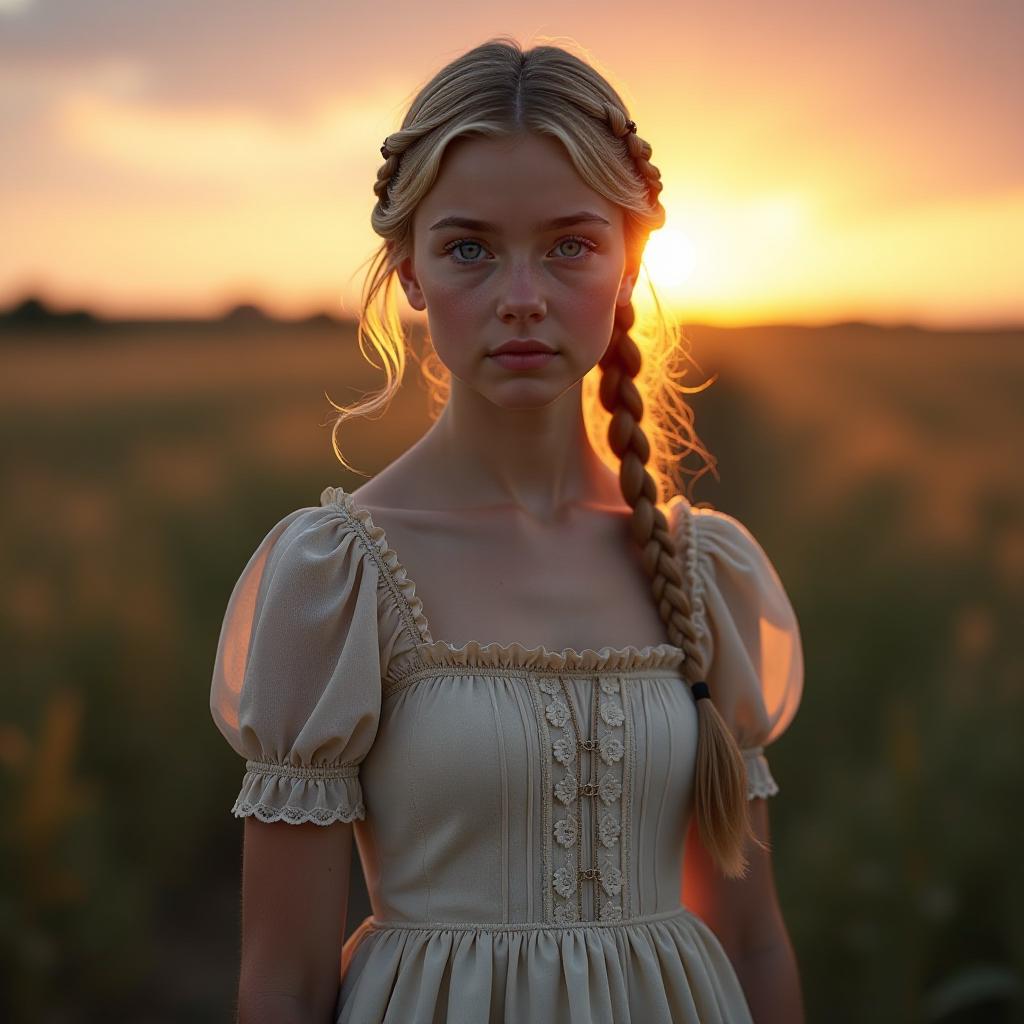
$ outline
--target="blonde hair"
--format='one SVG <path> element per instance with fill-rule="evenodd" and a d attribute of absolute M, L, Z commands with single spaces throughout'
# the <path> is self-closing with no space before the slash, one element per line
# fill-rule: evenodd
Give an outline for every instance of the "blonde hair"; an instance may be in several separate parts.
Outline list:
<path fill-rule="evenodd" d="M 559 140 L 585 184 L 623 209 L 626 258 L 638 267 L 650 232 L 664 225 L 665 211 L 658 198 L 662 186 L 649 143 L 637 134 L 619 94 L 593 66 L 561 47 L 543 44 L 524 51 L 515 40 L 502 35 L 473 48 L 443 67 L 415 96 L 398 130 L 387 136 L 374 189 L 377 199 L 371 217 L 372 228 L 385 241 L 373 254 L 363 288 L 358 333 L 359 350 L 374 366 L 367 344 L 380 356 L 387 381 L 381 390 L 348 407 L 330 403 L 337 412 L 331 437 L 336 456 L 348 468 L 336 438 L 341 424 L 353 416 L 383 415 L 401 384 L 406 362 L 406 337 L 394 297 L 397 265 L 411 253 L 414 212 L 436 179 L 448 143 L 462 136 L 505 137 L 534 133 Z M 697 438 L 684 394 L 703 390 L 683 386 L 679 364 L 690 357 L 680 330 L 659 305 L 651 287 L 655 314 L 639 324 L 632 303 L 616 309 L 612 339 L 598 367 L 584 378 L 583 411 L 590 439 L 605 464 L 618 470 L 622 494 L 632 509 L 632 536 L 641 547 L 654 598 L 672 644 L 685 650 L 684 671 L 690 683 L 704 681 L 706 668 L 692 616 L 691 597 L 684 582 L 683 556 L 695 558 L 689 514 L 683 514 L 685 553 L 678 550 L 658 496 L 683 487 L 681 473 L 692 473 L 691 486 L 705 471 L 715 471 L 715 459 Z M 748 869 L 742 846 L 748 838 L 761 845 L 751 831 L 747 805 L 745 765 L 736 741 L 711 699 L 697 699 L 698 735 L 694 808 L 702 842 L 727 877 L 741 877 Z M 450 393 L 450 374 L 433 353 L 419 356 L 436 418 Z M 698 471 L 682 466 L 690 452 L 702 456 L 706 465 Z"/>

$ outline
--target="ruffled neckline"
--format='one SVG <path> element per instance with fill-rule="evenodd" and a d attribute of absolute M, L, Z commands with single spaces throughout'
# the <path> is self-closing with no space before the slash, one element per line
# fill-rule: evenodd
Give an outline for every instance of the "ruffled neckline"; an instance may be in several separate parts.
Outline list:
<path fill-rule="evenodd" d="M 339 486 L 329 486 L 321 493 L 321 506 L 333 505 L 341 509 L 360 527 L 377 551 L 399 591 L 413 622 L 421 644 L 433 644 L 428 621 L 424 613 L 421 599 L 417 596 L 415 583 L 398 557 L 397 553 L 390 545 L 383 528 L 375 525 L 369 511 L 357 504 L 349 493 Z"/>
<path fill-rule="evenodd" d="M 603 647 L 598 650 L 588 648 L 578 651 L 570 647 L 556 652 L 542 646 L 528 648 L 521 644 L 481 643 L 473 640 L 459 648 L 440 640 L 420 647 L 418 652 L 427 666 L 467 666 L 485 669 L 502 669 L 519 668 L 529 671 L 572 671 L 616 673 L 641 669 L 676 669 L 685 658 L 683 650 L 668 643 L 639 647 L 631 645 L 619 648 Z"/>
<path fill-rule="evenodd" d="M 425 666 L 461 666 L 500 669 L 519 668 L 527 670 L 569 670 L 621 672 L 643 669 L 677 669 L 686 656 L 681 648 L 666 642 L 653 645 L 573 649 L 551 650 L 542 645 L 530 648 L 516 642 L 509 643 L 470 641 L 461 646 L 433 639 L 421 599 L 416 593 L 416 585 L 389 542 L 385 530 L 375 524 L 369 510 L 359 505 L 350 493 L 339 486 L 327 486 L 321 494 L 321 507 L 333 505 L 344 511 L 362 530 L 374 546 L 396 586 L 420 640 L 416 650 Z M 673 496 L 664 508 L 670 525 L 674 523 L 675 511 L 685 498 L 678 494 Z"/>

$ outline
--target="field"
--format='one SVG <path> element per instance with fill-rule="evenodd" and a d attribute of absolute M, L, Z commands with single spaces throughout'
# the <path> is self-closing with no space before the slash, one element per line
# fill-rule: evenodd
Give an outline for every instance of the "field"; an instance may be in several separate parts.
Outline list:
<path fill-rule="evenodd" d="M 238 955 L 241 822 L 229 815 L 243 766 L 216 731 L 208 710 L 210 672 L 225 602 L 242 565 L 270 525 L 290 509 L 315 504 L 327 483 L 358 486 L 331 452 L 327 399 L 346 402 L 383 379 L 358 354 L 351 325 L 243 322 L 123 324 L 0 332 L 0 458 L 2 465 L 0 636 L 6 656 L 0 728 L 0 769 L 3 779 L 0 874 L 18 882 L 0 892 L 0 1018 L 21 1021 L 225 1021 L 233 1011 Z M 831 328 L 687 329 L 695 358 L 716 383 L 691 399 L 700 436 L 718 458 L 719 481 L 705 475 L 694 496 L 743 519 L 773 558 L 800 618 L 806 657 L 805 697 L 794 723 L 769 754 L 782 791 L 771 804 L 777 885 L 801 969 L 810 1022 L 1010 1022 L 1024 1014 L 1024 824 L 1020 812 L 1024 702 L 1024 444 L 1024 332 L 946 333 L 848 323 Z M 348 458 L 370 475 L 396 457 L 427 425 L 425 395 L 411 362 L 403 394 L 383 419 L 351 426 L 340 436 Z M 360 878 L 355 877 L 347 930 L 369 912 Z"/>

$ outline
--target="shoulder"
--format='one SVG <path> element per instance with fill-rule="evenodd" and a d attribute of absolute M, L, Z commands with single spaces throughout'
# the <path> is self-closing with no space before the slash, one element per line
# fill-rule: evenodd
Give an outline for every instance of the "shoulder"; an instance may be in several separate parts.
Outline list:
<path fill-rule="evenodd" d="M 335 500 L 335 488 L 327 487 L 321 494 L 320 504 L 299 507 L 283 515 L 267 532 L 264 542 L 272 541 L 275 549 L 281 550 L 301 542 L 309 543 L 330 538 L 340 541 L 344 538 L 357 536 L 351 521 L 351 516 L 340 500 Z"/>
<path fill-rule="evenodd" d="M 668 504 L 666 514 L 673 537 L 691 579 L 699 584 L 709 582 L 721 572 L 738 573 L 754 573 L 764 578 L 764 582 L 781 586 L 776 569 L 761 543 L 744 521 L 736 516 L 706 504 L 694 505 L 684 495 L 674 495 Z"/>
<path fill-rule="evenodd" d="M 253 599 L 266 597 L 272 592 L 281 595 L 291 592 L 302 592 L 305 603 L 311 603 L 325 587 L 336 592 L 339 583 L 365 588 L 376 586 L 376 567 L 372 554 L 373 543 L 333 487 L 323 490 L 320 504 L 298 507 L 284 514 L 268 528 L 253 550 L 237 584 L 251 592 Z"/>
<path fill-rule="evenodd" d="M 675 496 L 669 504 L 670 521 L 685 569 L 684 574 L 691 598 L 691 613 L 696 623 L 697 640 L 694 654 L 699 674 L 707 680 L 713 699 L 748 759 L 748 796 L 771 795 L 778 790 L 764 759 L 763 747 L 775 741 L 791 723 L 802 697 L 804 669 L 801 634 L 798 619 L 775 566 L 751 530 L 740 518 L 715 508 L 693 506 L 683 496 Z"/>
<path fill-rule="evenodd" d="M 412 613 L 413 588 L 383 532 L 342 486 L 328 486 L 322 490 L 319 504 L 299 507 L 281 516 L 260 539 L 235 583 L 229 602 L 227 620 L 238 625 L 235 633 L 255 642 L 262 637 L 277 643 L 287 636 L 311 638 L 318 632 L 335 635 L 341 623 L 349 622 L 358 609 L 366 633 L 373 609 L 381 644 L 394 654 L 421 641 L 418 616 Z M 406 642 L 398 637 L 403 631 L 409 634 Z"/>
<path fill-rule="evenodd" d="M 362 500 L 363 493 L 372 494 L 365 485 L 350 493 L 339 486 L 325 488 L 321 495 L 321 505 L 339 518 L 343 528 L 358 541 L 364 558 L 373 564 L 377 586 L 381 636 L 387 638 L 392 658 L 397 661 L 403 655 L 411 656 L 419 645 L 430 640 L 430 634 L 421 599 L 416 593 L 416 585 L 390 543 L 385 530 L 374 522 L 370 508 Z"/>
<path fill-rule="evenodd" d="M 739 542 L 756 542 L 752 532 L 738 517 L 717 508 L 706 502 L 694 504 L 683 494 L 675 493 L 665 505 L 665 513 L 670 526 L 677 531 L 701 530 L 706 534 L 728 537 Z"/>

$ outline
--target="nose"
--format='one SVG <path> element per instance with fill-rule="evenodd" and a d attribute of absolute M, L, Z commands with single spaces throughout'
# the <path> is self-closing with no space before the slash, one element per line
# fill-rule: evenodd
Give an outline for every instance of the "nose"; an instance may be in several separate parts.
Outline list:
<path fill-rule="evenodd" d="M 546 302 L 537 284 L 532 268 L 524 261 L 513 268 L 503 284 L 497 307 L 497 315 L 505 323 L 543 319 L 546 314 Z"/>

